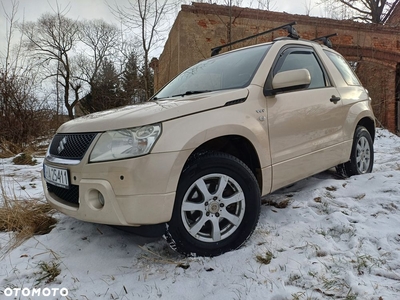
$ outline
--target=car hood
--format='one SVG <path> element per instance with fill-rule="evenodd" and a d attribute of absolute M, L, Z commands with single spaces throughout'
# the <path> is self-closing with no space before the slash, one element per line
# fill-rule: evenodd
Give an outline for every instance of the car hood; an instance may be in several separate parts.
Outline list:
<path fill-rule="evenodd" d="M 168 120 L 221 107 L 234 102 L 233 101 L 246 99 L 248 95 L 248 90 L 246 89 L 240 89 L 210 92 L 201 94 L 170 98 L 133 105 L 123 107 L 91 114 L 72 120 L 61 125 L 57 132 L 60 133 L 86 132 L 102 132 L 108 130 L 136 127 Z"/>

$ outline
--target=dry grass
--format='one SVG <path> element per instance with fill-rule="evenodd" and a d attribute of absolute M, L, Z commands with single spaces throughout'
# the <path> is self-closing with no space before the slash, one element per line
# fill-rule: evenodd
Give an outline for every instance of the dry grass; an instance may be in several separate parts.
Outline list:
<path fill-rule="evenodd" d="M 25 153 L 29 155 L 32 153 L 44 155 L 46 152 L 48 145 L 48 141 L 51 139 L 47 137 L 42 137 L 44 138 L 39 138 L 37 139 L 33 142 L 29 144 L 23 145 L 19 145 L 1 138 L 0 139 L 0 158 L 8 158 L 13 157 L 19 154 L 20 153 Z"/>
<path fill-rule="evenodd" d="M 3 139 L 0 139 L 0 158 L 7 158 L 15 156 L 20 148 L 15 144 L 7 141 Z"/>
<path fill-rule="evenodd" d="M 0 205 L 0 231 L 5 232 L 13 232 L 13 237 L 10 241 L 6 251 L 7 252 L 18 246 L 28 239 L 35 235 L 40 235 L 49 233 L 57 222 L 55 218 L 52 216 L 55 212 L 48 203 L 45 203 L 37 199 L 25 200 L 19 200 L 15 195 L 9 196 L 6 192 L 0 177 L 0 184 L 1 194 L 3 201 Z"/>
<path fill-rule="evenodd" d="M 0 208 L 0 231 L 11 232 L 11 231 L 16 232 L 20 235 L 24 236 L 28 236 L 45 234 L 51 231 L 51 226 L 55 224 L 56 220 L 52 216 L 53 210 L 49 204 L 34 200 L 21 201 L 17 200 L 13 201 L 6 200 Z"/>
<path fill-rule="evenodd" d="M 293 195 L 289 194 L 284 197 L 285 198 L 269 196 L 262 198 L 261 202 L 263 206 L 264 205 L 272 206 L 279 209 L 283 209 L 288 207 L 293 201 Z"/>
<path fill-rule="evenodd" d="M 47 284 L 55 281 L 55 279 L 61 272 L 60 267 L 59 269 L 60 264 L 55 262 L 56 261 L 47 262 L 43 262 L 43 261 L 38 264 L 38 265 L 40 269 L 41 270 L 39 274 L 40 276 L 36 281 L 35 286 L 37 286 L 43 283 L 44 282 Z"/>
<path fill-rule="evenodd" d="M 264 254 L 266 255 L 256 255 L 256 259 L 259 263 L 267 265 L 271 262 L 273 258 L 275 258 L 272 252 L 270 251 L 268 251 Z"/>
<path fill-rule="evenodd" d="M 13 162 L 16 165 L 32 165 L 32 166 L 37 164 L 37 160 L 33 158 L 31 154 L 27 153 L 24 152 L 14 157 Z"/>

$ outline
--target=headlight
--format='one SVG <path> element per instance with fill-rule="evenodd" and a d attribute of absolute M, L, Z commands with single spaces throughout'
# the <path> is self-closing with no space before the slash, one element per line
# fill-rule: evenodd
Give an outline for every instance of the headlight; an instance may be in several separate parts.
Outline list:
<path fill-rule="evenodd" d="M 116 130 L 104 132 L 99 139 L 91 153 L 89 161 L 94 162 L 116 160 L 134 157 L 144 155 L 149 153 L 161 133 L 161 124 L 155 124 L 139 127 Z"/>

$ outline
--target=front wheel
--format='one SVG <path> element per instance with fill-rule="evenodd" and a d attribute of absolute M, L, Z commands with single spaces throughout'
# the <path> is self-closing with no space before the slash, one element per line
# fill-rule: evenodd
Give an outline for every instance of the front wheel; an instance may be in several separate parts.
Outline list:
<path fill-rule="evenodd" d="M 344 175 L 349 176 L 358 175 L 372 172 L 374 159 L 374 155 L 373 142 L 371 136 L 369 132 L 365 127 L 361 126 L 357 126 L 354 136 L 350 159 L 348 162 L 338 167 L 341 171 L 345 173 Z"/>
<path fill-rule="evenodd" d="M 235 157 L 222 153 L 209 153 L 200 156 L 190 162 L 182 173 L 178 187 L 172 218 L 168 224 L 165 236 L 167 241 L 173 249 L 185 255 L 215 256 L 240 247 L 253 232 L 257 224 L 260 212 L 260 189 L 252 172 L 244 163 Z"/>

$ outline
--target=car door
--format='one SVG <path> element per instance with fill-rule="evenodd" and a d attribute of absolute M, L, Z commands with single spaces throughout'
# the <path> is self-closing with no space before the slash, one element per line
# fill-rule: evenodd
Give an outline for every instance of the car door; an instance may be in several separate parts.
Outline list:
<path fill-rule="evenodd" d="M 312 47 L 300 46 L 288 46 L 282 50 L 268 77 L 267 85 L 272 82 L 272 78 L 278 73 L 297 69 L 307 69 L 311 76 L 311 82 L 308 88 L 298 89 L 277 93 L 267 97 L 268 126 L 269 130 L 273 178 L 272 189 L 274 190 L 331 167 L 340 162 L 340 156 L 337 152 L 337 147 L 343 142 L 342 129 L 343 118 L 341 110 L 342 105 L 338 91 L 331 83 L 321 61 Z"/>

